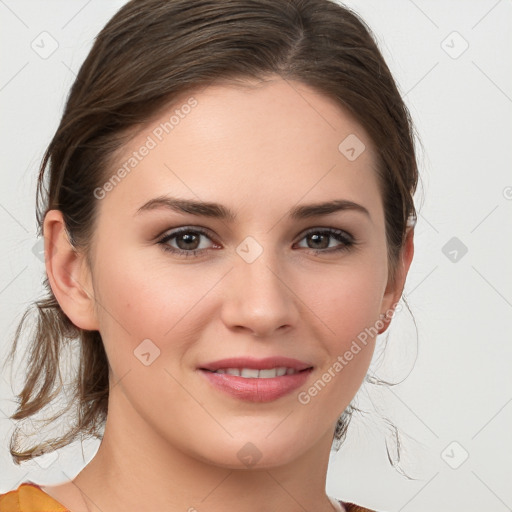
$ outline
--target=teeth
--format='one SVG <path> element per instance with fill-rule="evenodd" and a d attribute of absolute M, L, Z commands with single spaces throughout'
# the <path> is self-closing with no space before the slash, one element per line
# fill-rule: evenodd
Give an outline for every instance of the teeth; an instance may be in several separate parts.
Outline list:
<path fill-rule="evenodd" d="M 259 374 L 259 370 L 255 369 L 245 369 L 245 368 L 240 371 L 240 376 L 246 378 L 258 378 Z"/>
<path fill-rule="evenodd" d="M 262 378 L 272 378 L 278 376 L 279 376 L 279 372 L 277 368 L 272 368 L 274 369 L 265 369 L 259 370 L 259 377 Z"/>
<path fill-rule="evenodd" d="M 228 374 L 236 376 L 240 376 L 244 378 L 273 378 L 278 376 L 291 375 L 299 372 L 295 369 L 283 367 L 278 367 L 271 369 L 265 369 L 257 370 L 259 369 L 240 368 L 228 368 L 216 370 L 214 373 L 224 374 Z"/>

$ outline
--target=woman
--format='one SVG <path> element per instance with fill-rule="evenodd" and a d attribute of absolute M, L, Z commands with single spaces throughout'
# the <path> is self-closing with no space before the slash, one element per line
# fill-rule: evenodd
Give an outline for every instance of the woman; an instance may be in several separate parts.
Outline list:
<path fill-rule="evenodd" d="M 262 510 L 297 511 L 368 510 L 324 494 L 330 448 L 343 440 L 350 417 L 350 403 L 368 372 L 376 337 L 387 329 L 401 295 L 413 255 L 414 193 L 418 177 L 410 117 L 382 56 L 365 24 L 352 12 L 329 0 L 271 0 L 187 1 L 133 0 L 122 7 L 99 34 L 72 87 L 61 122 L 43 158 L 38 187 L 38 223 L 44 234 L 48 298 L 37 305 L 40 316 L 26 382 L 14 420 L 27 419 L 53 401 L 52 390 L 57 381 L 59 354 L 70 340 L 78 340 L 80 359 L 74 387 L 78 422 L 67 434 L 42 445 L 20 449 L 18 432 L 11 439 L 11 454 L 17 463 L 68 444 L 83 432 L 103 439 L 95 456 L 73 480 L 56 486 L 41 486 L 28 481 L 0 497 L 0 511 L 45 509 L 95 512 L 155 510 Z"/>

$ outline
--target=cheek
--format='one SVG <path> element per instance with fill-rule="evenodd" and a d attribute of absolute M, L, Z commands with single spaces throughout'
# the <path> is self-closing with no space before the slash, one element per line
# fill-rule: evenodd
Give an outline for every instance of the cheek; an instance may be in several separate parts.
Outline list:
<path fill-rule="evenodd" d="M 183 363 L 190 345 L 197 340 L 204 327 L 200 322 L 208 321 L 212 317 L 201 310 L 200 300 L 216 282 L 212 278 L 192 279 L 192 272 L 185 273 L 178 267 L 172 270 L 141 265 L 141 261 L 116 259 L 112 252 L 109 262 L 102 265 L 97 275 L 100 316 L 100 331 L 112 374 L 112 382 L 122 382 L 118 389 L 123 389 L 131 405 L 144 417 L 150 418 L 157 411 L 162 411 L 162 404 L 169 408 L 176 404 L 188 403 L 189 396 L 176 382 L 173 377 L 181 380 L 179 369 Z M 153 419 L 155 427 L 160 423 L 158 414 Z"/>
<path fill-rule="evenodd" d="M 310 275 L 303 284 L 303 295 L 308 298 L 307 304 L 319 319 L 316 337 L 324 346 L 326 356 L 313 384 L 297 397 L 299 402 L 309 408 L 312 414 L 325 414 L 325 410 L 330 410 L 333 419 L 343 411 L 351 401 L 364 379 L 371 361 L 375 344 L 375 338 L 379 327 L 378 323 L 383 289 L 384 285 L 385 265 L 361 265 L 317 275 L 315 279 Z"/>
<path fill-rule="evenodd" d="M 95 274 L 95 293 L 98 300 L 98 311 L 100 319 L 100 330 L 106 344 L 116 339 L 116 346 L 129 347 L 131 353 L 144 339 L 150 339 L 163 350 L 172 339 L 172 350 L 179 356 L 180 347 L 184 350 L 194 336 L 199 337 L 206 324 L 214 322 L 214 313 L 224 306 L 223 295 L 235 299 L 231 293 L 223 293 L 223 288 L 229 285 L 231 279 L 221 279 L 227 270 L 207 263 L 194 265 L 174 262 L 169 263 L 163 258 L 158 258 L 158 264 L 138 256 L 122 257 L 127 252 L 109 250 Z M 385 266 L 373 256 L 371 260 L 366 256 L 359 258 L 356 254 L 339 264 L 311 262 L 305 266 L 289 267 L 281 277 L 286 284 L 282 289 L 288 300 L 294 303 L 302 318 L 296 328 L 303 332 L 314 331 L 313 335 L 325 345 L 330 354 L 342 353 L 354 338 L 376 322 L 379 312 Z"/>
<path fill-rule="evenodd" d="M 184 351 L 191 335 L 201 329 L 201 323 L 209 320 L 208 314 L 198 313 L 202 308 L 197 306 L 218 280 L 218 276 L 192 269 L 187 270 L 175 264 L 172 269 L 167 265 L 154 265 L 136 257 L 122 259 L 120 250 L 117 254 L 112 252 L 105 258 L 95 274 L 95 294 L 98 299 L 97 309 L 99 317 L 100 331 L 108 353 L 113 355 L 111 364 L 131 364 L 130 358 L 144 339 L 149 339 L 160 349 L 161 353 L 172 351 L 174 359 L 180 359 L 180 350 Z"/>
<path fill-rule="evenodd" d="M 304 298 L 308 306 L 324 324 L 323 338 L 327 337 L 333 345 L 342 350 L 345 340 L 355 337 L 366 328 L 374 325 L 379 316 L 383 292 L 386 282 L 385 278 L 386 266 L 382 259 L 361 257 L 356 257 L 342 265 L 323 268 L 314 273 L 306 272 L 297 278 L 297 287 L 300 287 L 300 296 Z"/>

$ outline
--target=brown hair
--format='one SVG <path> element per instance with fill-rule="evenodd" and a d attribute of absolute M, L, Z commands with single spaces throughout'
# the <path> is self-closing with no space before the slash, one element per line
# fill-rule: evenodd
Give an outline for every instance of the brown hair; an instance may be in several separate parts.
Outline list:
<path fill-rule="evenodd" d="M 73 84 L 58 128 L 43 157 L 38 178 L 36 213 L 40 236 L 46 211 L 56 209 L 62 211 L 70 243 L 89 258 L 98 205 L 94 190 L 108 180 L 112 158 L 132 134 L 184 93 L 221 81 L 277 75 L 285 79 L 300 81 L 333 99 L 350 112 L 370 136 L 378 155 L 378 177 L 384 205 L 390 279 L 394 279 L 400 252 L 404 244 L 407 219 L 416 216 L 413 198 L 418 178 L 411 119 L 391 74 L 367 26 L 355 13 L 331 0 L 222 0 L 132 0 L 123 6 L 99 33 Z M 75 422 L 65 433 L 50 442 L 20 449 L 18 425 L 11 438 L 10 453 L 16 463 L 67 445 L 83 434 L 99 437 L 106 418 L 109 392 L 108 363 L 100 333 L 77 328 L 63 312 L 45 276 L 44 284 L 48 294 L 36 303 L 38 317 L 29 348 L 28 370 L 22 391 L 17 395 L 19 404 L 11 419 L 17 420 L 29 419 L 50 404 L 63 389 L 70 394 L 76 407 Z M 59 365 L 65 350 L 73 339 L 79 346 L 77 370 L 70 387 L 63 388 Z M 349 406 L 338 421 L 334 439 L 343 441 L 353 407 Z M 14 354 L 30 309 L 24 313 L 16 331 L 10 357 Z"/>

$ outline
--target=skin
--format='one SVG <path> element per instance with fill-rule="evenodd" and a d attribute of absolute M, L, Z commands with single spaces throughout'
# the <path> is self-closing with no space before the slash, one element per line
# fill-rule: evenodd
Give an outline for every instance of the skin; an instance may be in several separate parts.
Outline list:
<path fill-rule="evenodd" d="M 264 82 L 241 85 L 217 84 L 193 95 L 199 104 L 112 190 L 98 202 L 99 214 L 93 242 L 93 266 L 89 269 L 82 254 L 71 250 L 59 210 L 49 210 L 44 223 L 47 253 L 46 268 L 54 294 L 68 317 L 80 328 L 100 331 L 110 364 L 109 412 L 103 439 L 96 455 L 72 482 L 44 489 L 75 512 L 86 510 L 80 488 L 90 511 L 191 510 L 224 511 L 227 503 L 245 512 L 266 510 L 330 512 L 334 509 L 325 492 L 328 461 L 336 421 L 362 384 L 374 351 L 374 338 L 306 405 L 298 403 L 297 392 L 306 390 L 346 352 L 361 331 L 375 325 L 382 314 L 393 309 L 401 295 L 413 254 L 412 229 L 401 254 L 396 281 L 389 282 L 383 207 L 375 170 L 376 160 L 371 141 L 362 127 L 333 101 L 305 85 L 271 76 Z M 196 369 L 202 363 L 237 355 L 259 357 L 283 354 L 315 365 L 306 385 L 288 395 L 267 403 L 243 402 L 217 391 Z M 224 204 L 238 215 L 233 223 L 160 209 L 135 216 L 137 209 L 149 200 L 163 194 Z M 165 251 L 155 238 L 181 226 L 206 228 L 213 236 L 200 238 L 200 247 L 213 249 L 187 259 Z M 334 200 L 348 199 L 365 207 L 370 215 L 348 210 L 299 221 L 287 217 L 292 206 Z M 326 238 L 326 246 L 316 245 L 305 234 L 311 228 L 337 228 L 348 232 L 359 242 L 345 251 L 315 254 L 314 248 L 342 246 L 334 237 Z M 159 123 L 169 119 L 176 105 L 138 133 L 118 157 L 119 165 L 145 141 Z M 367 148 L 355 161 L 349 161 L 337 147 L 350 134 L 356 134 Z M 133 354 L 138 345 L 148 337 L 160 350 L 160 355 L 147 367 Z M 250 264 L 235 251 L 247 236 L 253 237 L 264 251 Z M 261 458 L 248 468 L 236 455 L 249 441 L 257 448 Z M 187 250 L 182 239 L 174 238 L 166 245 Z"/>

